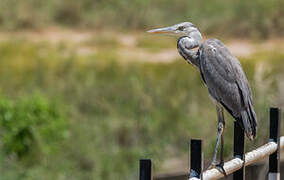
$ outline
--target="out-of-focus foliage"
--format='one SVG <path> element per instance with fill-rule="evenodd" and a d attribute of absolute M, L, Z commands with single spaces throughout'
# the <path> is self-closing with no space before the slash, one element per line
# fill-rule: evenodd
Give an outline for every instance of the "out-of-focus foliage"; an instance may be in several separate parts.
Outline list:
<path fill-rule="evenodd" d="M 25 153 L 22 154 L 22 160 L 5 155 L 0 157 L 0 173 L 4 180 L 25 179 L 66 179 L 70 180 L 87 179 L 105 180 L 116 179 L 123 180 L 137 179 L 139 158 L 152 157 L 155 162 L 155 168 L 159 168 L 163 161 L 171 157 L 181 157 L 187 154 L 188 147 L 187 143 L 189 138 L 199 137 L 206 140 L 204 146 L 206 159 L 212 156 L 216 135 L 216 114 L 214 106 L 208 97 L 207 91 L 202 83 L 198 72 L 181 60 L 176 62 L 166 63 L 137 63 L 120 64 L 115 48 L 103 54 L 101 50 L 85 56 L 76 54 L 76 48 L 64 43 L 60 43 L 52 46 L 46 42 L 34 43 L 23 41 L 0 42 L 0 84 L 1 94 L 8 96 L 0 101 L 0 110 L 12 115 L 1 114 L 1 125 L 5 123 L 8 116 L 15 125 L 5 125 L 5 131 L 1 130 L 2 137 L 14 137 L 11 129 L 15 128 L 18 133 L 24 129 L 28 129 L 20 139 L 27 138 L 27 143 L 34 153 L 50 152 L 34 158 Z M 255 97 L 255 105 L 259 123 L 257 140 L 248 144 L 248 149 L 261 144 L 267 140 L 268 106 L 273 105 L 284 105 L 284 97 L 280 93 L 283 89 L 283 53 L 273 53 L 256 54 L 253 58 L 242 59 L 242 64 L 252 86 Z M 225 131 L 226 141 L 225 151 L 226 157 L 231 157 L 232 119 L 227 117 L 227 127 Z M 46 98 L 38 97 L 23 100 L 19 97 L 28 97 L 35 92 Z M 61 102 L 61 106 L 54 105 L 52 99 Z M 139 46 L 148 46 L 149 42 L 142 42 Z M 70 134 L 66 133 L 65 120 Z M 66 113 L 60 111 L 60 108 L 67 109 Z M 11 144 L 18 142 L 5 140 Z M 30 156 L 26 164 L 25 156 Z M 14 154 L 15 150 L 5 151 Z M 62 140 L 61 136 L 70 138 Z M 3 138 L 0 143 L 6 143 Z"/>
<path fill-rule="evenodd" d="M 39 96 L 35 96 L 24 99 L 11 100 L 4 98 L 0 98 L 0 133 L 2 152 L 5 156 L 9 157 L 13 156 L 20 160 L 30 158 L 33 163 L 40 158 L 39 156 L 52 152 L 57 149 L 57 143 L 55 142 L 62 140 L 67 134 L 66 123 L 61 111 L 56 104 L 48 102 L 47 100 Z"/>
<path fill-rule="evenodd" d="M 183 21 L 190 21 L 196 24 L 200 28 L 202 32 L 211 33 L 220 33 L 230 35 L 260 37 L 267 37 L 272 34 L 277 35 L 283 35 L 284 23 L 284 16 L 283 12 L 284 4 L 283 0 L 257 0 L 253 1 L 239 0 L 216 0 L 218 1 L 206 0 L 199 1 L 193 0 L 178 0 L 176 1 L 168 0 L 108 0 L 104 1 L 100 0 L 41 0 L 27 0 L 23 1 L 17 0 L 0 0 L 0 24 L 2 28 L 9 29 L 36 28 L 54 25 L 64 25 L 73 27 L 75 26 L 85 28 L 96 28 L 100 29 L 104 28 L 115 29 L 121 28 L 127 30 L 130 28 L 143 29 L 158 25 L 167 25 Z"/>
<path fill-rule="evenodd" d="M 39 40 L 31 35 L 20 40 L 0 41 L 0 171 L 1 179 L 8 180 L 47 180 L 51 179 L 70 180 L 85 179 L 108 180 L 112 179 L 125 180 L 138 179 L 138 159 L 151 157 L 155 162 L 155 168 L 160 169 L 164 161 L 170 158 L 186 157 L 188 148 L 188 139 L 196 137 L 204 139 L 205 158 L 209 161 L 212 155 L 216 138 L 216 112 L 198 72 L 181 60 L 167 63 L 141 63 L 135 61 L 145 57 L 140 55 L 145 51 L 153 53 L 160 52 L 166 48 L 174 48 L 175 39 L 158 37 L 154 40 L 149 36 L 140 35 L 133 39 L 129 36 L 118 36 L 114 38 L 107 33 L 98 35 L 96 32 L 145 30 L 152 27 L 169 25 L 183 21 L 190 21 L 197 25 L 203 34 L 217 33 L 230 36 L 263 38 L 283 35 L 284 21 L 283 0 L 275 0 L 238 1 L 232 0 L 175 0 L 59 0 L 0 0 L 0 29 L 4 31 L 30 29 L 47 31 L 54 26 L 60 26 L 83 29 L 96 29 L 95 33 L 90 36 L 87 41 L 82 41 L 81 36 L 71 37 L 80 43 L 64 42 L 51 43 Z M 251 84 L 255 98 L 255 107 L 259 122 L 257 141 L 247 143 L 247 151 L 267 141 L 268 130 L 268 107 L 272 105 L 283 107 L 284 101 L 284 83 L 283 79 L 284 55 L 280 52 L 264 52 L 241 60 L 243 66 Z M 225 157 L 231 157 L 232 143 L 232 119 L 226 116 L 225 145 Z M 137 59 L 121 64 L 133 57 Z M 127 51 L 122 50 L 123 45 L 128 47 Z M 51 38 L 58 39 L 55 32 Z"/>

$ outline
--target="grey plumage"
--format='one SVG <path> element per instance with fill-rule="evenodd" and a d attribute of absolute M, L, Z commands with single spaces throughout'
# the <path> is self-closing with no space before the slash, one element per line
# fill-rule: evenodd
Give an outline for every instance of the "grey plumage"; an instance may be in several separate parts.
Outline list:
<path fill-rule="evenodd" d="M 235 58 L 220 40 L 214 39 L 209 39 L 204 41 L 199 47 L 198 51 L 189 50 L 193 48 L 184 47 L 185 42 L 190 38 L 187 36 L 183 36 L 178 39 L 177 48 L 181 56 L 189 63 L 195 66 L 200 72 L 202 78 L 208 89 L 210 95 L 213 99 L 215 103 L 218 102 L 231 114 L 233 118 L 237 120 L 244 129 L 248 138 L 252 141 L 256 135 L 257 124 L 257 120 L 253 105 L 253 100 L 251 90 L 247 79 L 239 61 Z M 194 48 L 196 46 L 191 46 Z"/>
<path fill-rule="evenodd" d="M 232 55 L 222 42 L 216 39 L 208 39 L 200 46 L 199 51 L 200 72 L 208 88 L 209 93 L 212 98 L 224 106 L 224 107 L 240 124 L 244 129 L 249 139 L 254 139 L 256 135 L 257 122 L 256 117 L 253 106 L 253 102 L 251 90 L 247 79 L 238 60 Z"/>
<path fill-rule="evenodd" d="M 257 120 L 253 105 L 253 100 L 251 90 L 247 79 L 239 61 L 235 58 L 220 40 L 214 39 L 209 39 L 201 43 L 202 36 L 198 29 L 190 22 L 184 22 L 172 26 L 150 30 L 149 33 L 169 33 L 178 35 L 180 38 L 178 39 L 177 46 L 178 51 L 183 58 L 189 63 L 196 67 L 200 72 L 202 78 L 208 89 L 209 94 L 216 106 L 218 118 L 218 135 L 213 160 L 211 165 L 216 166 L 216 156 L 219 143 L 221 137 L 221 149 L 220 166 L 222 167 L 224 162 L 223 157 L 223 129 L 225 125 L 225 121 L 223 111 L 223 106 L 241 126 L 244 130 L 248 138 L 252 141 L 256 136 L 257 124 Z M 198 48 L 198 51 L 193 49 Z"/>

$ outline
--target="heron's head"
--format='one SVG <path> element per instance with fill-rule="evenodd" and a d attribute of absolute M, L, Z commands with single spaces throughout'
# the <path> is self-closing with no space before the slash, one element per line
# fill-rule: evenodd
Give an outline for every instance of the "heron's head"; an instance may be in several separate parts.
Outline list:
<path fill-rule="evenodd" d="M 195 38 L 201 40 L 202 38 L 201 34 L 196 26 L 194 25 L 190 22 L 184 22 L 177 24 L 168 27 L 153 29 L 146 32 L 153 33 L 159 33 L 172 34 L 176 35 L 180 37 L 183 36 L 187 36 Z"/>

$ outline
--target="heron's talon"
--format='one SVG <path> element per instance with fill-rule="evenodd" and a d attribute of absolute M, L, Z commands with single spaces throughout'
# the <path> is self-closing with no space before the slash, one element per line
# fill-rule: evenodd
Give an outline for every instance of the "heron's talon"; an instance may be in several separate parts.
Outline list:
<path fill-rule="evenodd" d="M 227 177 L 226 170 L 225 172 L 224 166 L 224 162 L 220 162 L 220 163 L 216 165 L 216 169 L 226 177 Z"/>

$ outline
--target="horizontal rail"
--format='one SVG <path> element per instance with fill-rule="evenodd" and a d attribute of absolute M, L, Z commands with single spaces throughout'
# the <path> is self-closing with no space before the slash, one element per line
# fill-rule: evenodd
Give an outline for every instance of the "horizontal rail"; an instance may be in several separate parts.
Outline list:
<path fill-rule="evenodd" d="M 273 153 L 277 150 L 277 144 L 274 142 L 270 142 L 252 151 L 245 154 L 245 166 L 247 166 L 260 160 L 268 156 Z M 244 161 L 239 158 L 233 158 L 233 159 L 229 161 L 224 164 L 224 169 L 226 172 L 226 174 L 230 174 L 240 169 L 243 165 Z M 218 169 L 214 168 L 209 170 L 208 170 L 203 173 L 203 180 L 211 180 L 218 179 L 224 177 L 224 176 Z M 281 137 L 280 138 L 280 149 L 284 149 L 284 136 L 283 136 Z M 198 178 L 191 178 L 188 180 L 198 180 Z"/>

